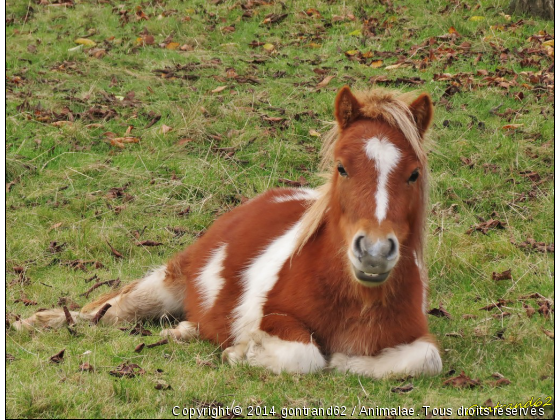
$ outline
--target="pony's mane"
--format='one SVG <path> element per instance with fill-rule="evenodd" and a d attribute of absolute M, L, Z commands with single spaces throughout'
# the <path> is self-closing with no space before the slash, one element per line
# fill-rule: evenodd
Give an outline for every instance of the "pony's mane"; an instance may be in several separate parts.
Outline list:
<path fill-rule="evenodd" d="M 422 145 L 423 141 L 409 107 L 416 96 L 414 92 L 406 93 L 379 88 L 374 88 L 364 92 L 352 92 L 360 104 L 360 114 L 364 117 L 371 119 L 381 119 L 402 132 L 414 150 L 422 166 L 427 167 L 427 155 Z M 317 189 L 319 196 L 306 210 L 301 220 L 301 227 L 294 253 L 298 253 L 317 231 L 323 222 L 325 215 L 329 208 L 331 183 L 330 174 L 321 174 L 327 181 Z M 330 131 L 324 136 L 320 154 L 319 170 L 324 172 L 333 168 L 334 162 L 334 150 L 341 131 L 336 121 Z M 427 176 L 424 176 L 422 186 L 424 193 L 424 202 L 427 203 Z"/>

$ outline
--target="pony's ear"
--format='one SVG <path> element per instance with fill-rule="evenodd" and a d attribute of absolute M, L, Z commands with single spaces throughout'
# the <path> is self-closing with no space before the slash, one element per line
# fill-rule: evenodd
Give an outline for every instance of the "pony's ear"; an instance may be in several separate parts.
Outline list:
<path fill-rule="evenodd" d="M 410 110 L 412 114 L 417 125 L 420 136 L 423 137 L 430 125 L 433 117 L 433 107 L 431 99 L 428 94 L 421 94 L 410 106 Z"/>
<path fill-rule="evenodd" d="M 335 116 L 339 126 L 341 129 L 345 128 L 360 115 L 360 105 L 358 101 L 354 96 L 348 86 L 344 86 L 339 92 L 335 100 Z"/>

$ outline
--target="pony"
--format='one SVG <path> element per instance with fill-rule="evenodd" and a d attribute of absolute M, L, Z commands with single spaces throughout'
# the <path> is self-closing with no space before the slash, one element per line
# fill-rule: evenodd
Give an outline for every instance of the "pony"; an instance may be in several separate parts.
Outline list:
<path fill-rule="evenodd" d="M 118 290 L 104 295 L 78 312 L 70 312 L 73 321 L 98 319 L 107 324 L 127 323 L 167 316 L 182 320 L 176 327 L 163 330 L 160 334 L 179 340 L 198 338 L 212 341 L 223 349 L 222 359 L 232 364 L 243 363 L 266 368 L 275 372 L 307 373 L 328 369 L 380 378 L 390 375 L 436 375 L 442 370 L 442 364 L 437 344 L 428 331 L 426 308 L 427 271 L 423 263 L 428 177 L 425 137 L 433 117 L 433 106 L 428 93 L 416 97 L 376 88 L 366 92 L 353 92 L 345 85 L 334 99 L 336 123 L 323 140 L 320 168 L 329 172 L 323 185 L 315 189 L 272 189 L 250 200 L 217 219 L 202 237 L 163 266 Z M 69 321 L 61 308 L 41 312 L 12 324 L 19 330 L 47 326 L 57 328 Z"/>

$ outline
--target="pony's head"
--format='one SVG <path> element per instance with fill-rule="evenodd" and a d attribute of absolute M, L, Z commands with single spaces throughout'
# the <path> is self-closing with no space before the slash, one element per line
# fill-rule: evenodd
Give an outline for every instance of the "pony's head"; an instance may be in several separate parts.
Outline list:
<path fill-rule="evenodd" d="M 338 94 L 335 103 L 335 114 L 338 126 L 331 139 L 325 139 L 323 153 L 323 167 L 332 171 L 331 179 L 323 188 L 324 195 L 309 209 L 308 214 L 323 212 L 322 220 L 334 224 L 339 248 L 344 253 L 352 277 L 363 285 L 373 286 L 385 283 L 400 259 L 405 255 L 412 260 L 421 258 L 427 174 L 426 156 L 423 146 L 423 138 L 432 120 L 433 109 L 430 97 L 424 94 L 412 101 L 409 97 L 382 90 L 353 94 L 348 87 L 343 87 Z"/>

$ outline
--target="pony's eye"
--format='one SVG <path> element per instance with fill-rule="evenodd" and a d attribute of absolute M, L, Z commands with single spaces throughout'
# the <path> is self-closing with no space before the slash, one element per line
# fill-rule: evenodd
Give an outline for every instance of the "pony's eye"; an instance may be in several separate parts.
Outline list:
<path fill-rule="evenodd" d="M 410 184 L 415 182 L 418 178 L 419 177 L 419 173 L 418 169 L 415 169 L 410 176 L 407 182 Z"/>
<path fill-rule="evenodd" d="M 347 177 L 348 175 L 344 167 L 341 163 L 339 163 L 337 169 L 340 175 L 344 177 Z"/>

